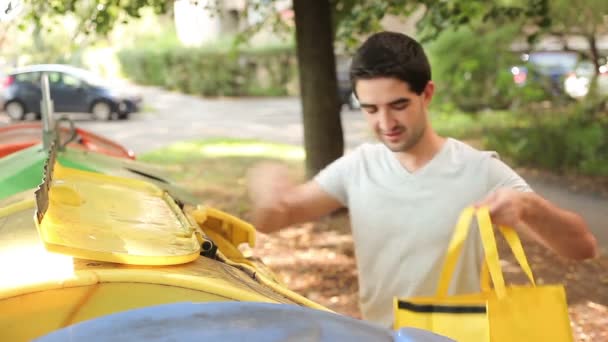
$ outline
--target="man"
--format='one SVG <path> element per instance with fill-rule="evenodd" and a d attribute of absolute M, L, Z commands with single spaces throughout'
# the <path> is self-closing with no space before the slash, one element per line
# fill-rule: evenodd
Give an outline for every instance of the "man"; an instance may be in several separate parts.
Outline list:
<path fill-rule="evenodd" d="M 260 166 L 250 172 L 250 191 L 254 207 L 254 224 L 261 232 L 273 232 L 290 225 L 316 219 L 343 207 L 349 207 L 359 273 L 361 310 L 365 318 L 389 326 L 392 322 L 392 300 L 394 296 L 406 297 L 433 295 L 436 289 L 441 268 L 454 226 L 461 211 L 469 205 L 488 205 L 494 224 L 513 227 L 563 256 L 575 259 L 593 258 L 597 252 L 596 241 L 579 215 L 559 208 L 533 192 L 525 181 L 492 153 L 479 151 L 455 139 L 441 137 L 431 127 L 428 110 L 435 89 L 428 60 L 420 44 L 405 34 L 383 32 L 371 36 L 357 51 L 351 66 L 351 81 L 367 121 L 382 144 L 364 144 L 328 166 L 311 181 L 297 186 L 290 183 L 285 169 L 275 166 Z M 470 233 L 450 290 L 453 294 L 478 292 L 482 253 L 478 236 Z"/>

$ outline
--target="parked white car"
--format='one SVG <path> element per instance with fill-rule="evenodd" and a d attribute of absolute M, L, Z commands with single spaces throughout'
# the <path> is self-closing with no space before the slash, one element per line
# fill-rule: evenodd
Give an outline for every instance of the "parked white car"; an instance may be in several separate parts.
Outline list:
<path fill-rule="evenodd" d="M 592 62 L 588 61 L 580 62 L 573 72 L 567 75 L 564 81 L 564 87 L 567 94 L 574 98 L 583 98 L 588 94 L 591 82 L 594 75 L 594 66 Z M 597 81 L 598 83 L 598 94 L 608 96 L 608 64 L 599 67 L 600 74 Z"/>

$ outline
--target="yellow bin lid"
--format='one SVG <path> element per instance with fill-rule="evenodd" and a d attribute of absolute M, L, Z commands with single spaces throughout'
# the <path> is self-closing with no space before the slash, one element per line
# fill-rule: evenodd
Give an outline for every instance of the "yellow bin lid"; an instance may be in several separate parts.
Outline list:
<path fill-rule="evenodd" d="M 78 258 L 137 265 L 172 265 L 186 263 L 194 260 L 199 256 L 200 246 L 193 226 L 172 198 L 164 191 L 152 184 L 144 181 L 105 175 L 63 167 L 52 158 L 45 168 L 45 179 L 36 193 L 37 203 L 37 225 L 40 236 L 47 250 L 70 255 Z"/>

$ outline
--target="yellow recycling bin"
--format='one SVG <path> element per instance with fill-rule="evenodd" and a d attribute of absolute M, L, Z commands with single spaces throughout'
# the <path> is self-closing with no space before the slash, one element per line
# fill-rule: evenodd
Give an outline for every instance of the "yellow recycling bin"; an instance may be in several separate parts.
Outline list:
<path fill-rule="evenodd" d="M 180 302 L 243 301 L 295 304 L 322 310 L 327 309 L 292 292 L 273 280 L 273 276 L 240 255 L 235 244 L 254 241 L 253 228 L 231 216 L 210 208 L 199 207 L 185 213 L 170 196 L 153 185 L 142 181 L 96 174 L 67 168 L 55 163 L 54 171 L 47 172 L 45 181 L 39 190 L 35 201 L 30 190 L 0 202 L 0 319 L 0 341 L 26 341 L 81 321 L 121 311 L 160 304 Z M 216 258 L 199 257 L 201 243 L 209 238 L 205 231 L 220 241 Z"/>

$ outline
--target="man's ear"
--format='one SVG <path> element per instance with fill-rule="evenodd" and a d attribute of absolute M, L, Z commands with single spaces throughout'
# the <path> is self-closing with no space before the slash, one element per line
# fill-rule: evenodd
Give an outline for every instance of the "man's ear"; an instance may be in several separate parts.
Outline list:
<path fill-rule="evenodd" d="M 433 82 L 434 81 L 429 81 L 426 85 L 424 89 L 422 94 L 424 99 L 424 102 L 428 105 L 432 99 L 435 90 L 435 86 Z"/>

